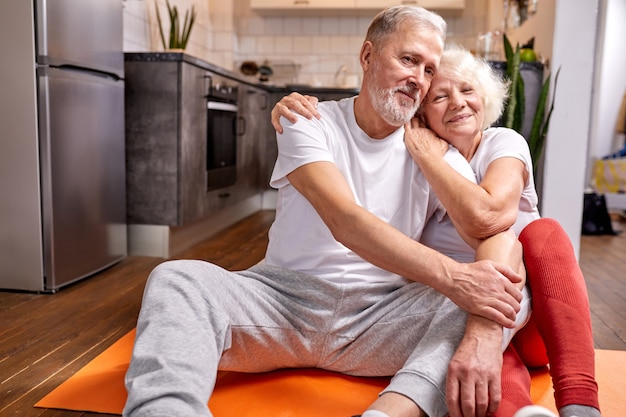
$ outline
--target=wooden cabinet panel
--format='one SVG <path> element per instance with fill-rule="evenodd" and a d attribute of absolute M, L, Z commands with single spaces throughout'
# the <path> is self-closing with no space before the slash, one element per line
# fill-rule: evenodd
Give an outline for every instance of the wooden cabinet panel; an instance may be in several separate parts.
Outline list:
<path fill-rule="evenodd" d="M 369 10 L 380 9 L 398 4 L 417 5 L 432 10 L 462 10 L 465 6 L 465 0 L 404 0 L 400 1 L 396 0 L 296 0 L 251 0 L 250 5 L 251 9 L 262 10 L 287 10 L 291 11 L 298 10 L 351 10 Z"/>
<path fill-rule="evenodd" d="M 206 183 L 207 128 L 206 101 L 205 96 L 207 92 L 206 79 L 207 72 L 203 69 L 183 62 L 180 66 L 180 95 L 179 118 L 180 122 L 178 155 L 179 191 L 177 206 L 178 206 L 178 225 L 186 224 L 203 217 L 206 213 L 205 195 Z"/>
<path fill-rule="evenodd" d="M 463 9 L 465 6 L 465 0 L 404 0 L 400 1 L 394 0 L 355 0 L 355 9 L 382 9 L 391 6 L 401 4 L 420 6 L 430 10 L 440 10 Z"/>
<path fill-rule="evenodd" d="M 179 223 L 177 206 L 178 198 L 178 105 L 179 101 L 178 88 L 178 62 L 125 62 L 125 120 L 127 183 L 127 223 L 132 224 L 175 224 Z"/>
<path fill-rule="evenodd" d="M 319 9 L 352 9 L 355 5 L 354 0 L 251 0 L 250 5 L 251 9 L 267 9 L 273 10 L 287 9 L 285 10 L 294 9 L 312 10 Z"/>
<path fill-rule="evenodd" d="M 270 125 L 270 94 L 263 89 L 248 85 L 242 84 L 239 90 L 239 102 L 241 125 L 242 131 L 239 132 L 238 149 L 238 160 L 237 173 L 239 192 L 243 194 L 242 198 L 248 197 L 266 188 L 269 180 L 266 175 L 267 169 L 267 159 L 265 155 L 268 132 L 267 126 Z"/>

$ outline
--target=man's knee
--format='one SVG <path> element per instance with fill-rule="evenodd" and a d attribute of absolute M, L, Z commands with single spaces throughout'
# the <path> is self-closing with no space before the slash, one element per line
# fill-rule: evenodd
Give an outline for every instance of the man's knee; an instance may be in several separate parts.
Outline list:
<path fill-rule="evenodd" d="M 219 267 L 204 261 L 192 260 L 174 260 L 170 261 L 166 261 L 160 264 L 153 269 L 149 276 L 146 289 L 150 289 L 155 286 L 161 290 L 165 288 L 172 289 L 182 289 L 186 287 L 195 287 L 206 286 L 212 276 L 216 274 Z"/>

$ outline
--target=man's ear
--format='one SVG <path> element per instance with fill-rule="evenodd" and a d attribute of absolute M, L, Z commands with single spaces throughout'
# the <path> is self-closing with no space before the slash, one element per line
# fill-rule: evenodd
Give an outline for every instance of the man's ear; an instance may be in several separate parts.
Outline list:
<path fill-rule="evenodd" d="M 362 68 L 364 72 L 369 68 L 373 45 L 370 41 L 365 41 L 362 46 L 360 54 L 360 63 Z"/>

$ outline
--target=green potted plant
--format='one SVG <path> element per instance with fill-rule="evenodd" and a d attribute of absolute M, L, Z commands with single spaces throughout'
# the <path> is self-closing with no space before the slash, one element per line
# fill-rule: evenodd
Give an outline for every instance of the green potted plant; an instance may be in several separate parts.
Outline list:
<path fill-rule="evenodd" d="M 506 35 L 504 35 L 504 47 L 507 65 L 506 74 L 511 83 L 509 97 L 504 112 L 502 124 L 506 127 L 514 129 L 521 134 L 525 111 L 525 98 L 524 83 L 520 73 L 520 57 L 521 49 L 518 43 L 514 51 Z M 548 75 L 544 81 L 538 99 L 529 136 L 526 138 L 529 144 L 533 165 L 536 173 L 539 161 L 543 150 L 551 116 L 554 106 L 554 100 L 550 105 L 550 109 L 546 112 L 548 103 L 551 75 Z M 554 85 L 555 90 L 560 69 L 560 67 L 555 76 Z"/>
<path fill-rule="evenodd" d="M 183 23 L 181 27 L 180 21 L 181 17 L 176 6 L 171 6 L 168 0 L 166 0 L 169 18 L 169 40 L 167 43 L 165 36 L 159 8 L 157 2 L 155 5 L 157 19 L 161 41 L 165 50 L 178 49 L 183 50 L 186 48 L 189 38 L 196 16 L 196 12 L 193 4 L 190 10 L 185 11 Z"/>

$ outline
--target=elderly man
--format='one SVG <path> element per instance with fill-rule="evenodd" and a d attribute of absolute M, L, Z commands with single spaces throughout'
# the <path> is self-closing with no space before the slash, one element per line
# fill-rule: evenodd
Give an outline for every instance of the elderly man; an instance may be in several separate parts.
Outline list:
<path fill-rule="evenodd" d="M 230 272 L 209 263 L 191 260 L 166 262 L 155 268 L 148 281 L 137 328 L 137 336 L 127 380 L 129 395 L 124 414 L 130 416 L 211 416 L 207 406 L 218 370 L 261 372 L 280 368 L 317 367 L 353 375 L 395 377 L 363 416 L 418 417 L 447 415 L 446 388 L 459 397 L 459 408 L 466 415 L 482 415 L 498 406 L 502 349 L 529 314 L 528 299 L 522 296 L 521 249 L 513 234 L 503 233 L 480 243 L 467 240 L 478 247 L 479 258 L 499 260 L 502 264 L 484 260 L 467 264 L 458 263 L 417 242 L 428 219 L 444 210 L 403 144 L 404 125 L 413 117 L 438 67 L 443 48 L 446 26 L 440 17 L 419 7 L 399 6 L 384 10 L 373 20 L 359 55 L 364 77 L 360 95 L 350 100 L 320 103 L 321 119 L 285 123 L 284 134 L 278 135 L 279 155 L 270 184 L 279 190 L 276 219 L 272 227 L 265 262 L 244 271 Z M 450 151 L 448 158 L 464 160 L 458 152 Z"/>

